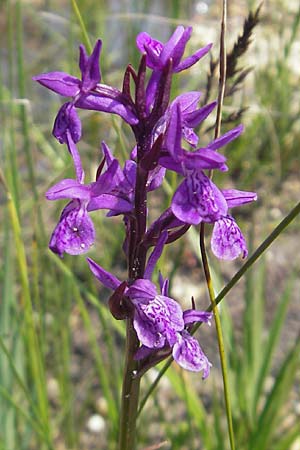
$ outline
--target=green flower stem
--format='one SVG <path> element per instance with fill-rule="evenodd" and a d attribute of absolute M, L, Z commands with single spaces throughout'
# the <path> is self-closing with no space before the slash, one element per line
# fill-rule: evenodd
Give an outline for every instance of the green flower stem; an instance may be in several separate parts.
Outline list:
<path fill-rule="evenodd" d="M 230 396 L 227 367 L 225 355 L 225 351 L 220 317 L 217 305 L 215 299 L 215 295 L 208 262 L 205 247 L 205 240 L 204 235 L 205 227 L 204 223 L 201 223 L 200 230 L 200 245 L 202 261 L 210 299 L 211 303 L 211 307 L 214 317 L 216 328 L 219 351 L 222 373 L 224 392 L 224 397 L 226 410 L 228 430 L 231 450 L 235 450 L 234 431 L 233 432 L 232 416 L 230 400 Z"/>
<path fill-rule="evenodd" d="M 76 0 L 71 0 L 72 6 L 77 19 L 82 33 L 82 38 L 85 46 L 89 54 L 90 53 L 92 52 L 92 47 L 84 21 L 80 12 L 80 10 L 77 4 Z"/>
<path fill-rule="evenodd" d="M 138 370 L 137 365 L 137 361 L 134 360 L 134 355 L 138 349 L 139 343 L 133 325 L 132 319 L 127 319 L 126 342 L 126 358 L 124 370 L 121 410 L 119 434 L 119 450 L 132 450 L 135 448 L 136 426 L 137 412 L 139 396 L 140 378 L 136 376 Z"/>
<path fill-rule="evenodd" d="M 297 216 L 300 212 L 300 201 L 262 243 L 248 259 L 237 273 L 233 277 L 230 281 L 214 299 L 217 306 L 229 292 L 237 283 L 240 279 L 252 266 L 267 249 Z M 173 362 L 173 358 L 171 356 L 166 362 L 142 399 L 139 406 L 138 415 L 139 416 L 148 399 L 156 388 L 160 380 L 166 372 Z M 192 334 L 201 326 L 201 322 L 194 327 Z M 211 305 L 205 310 L 208 312 L 212 311 L 212 307 Z"/>

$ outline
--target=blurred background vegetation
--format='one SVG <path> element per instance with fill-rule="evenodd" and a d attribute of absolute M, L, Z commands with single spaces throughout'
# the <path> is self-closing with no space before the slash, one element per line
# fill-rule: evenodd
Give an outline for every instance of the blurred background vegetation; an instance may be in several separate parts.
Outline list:
<path fill-rule="evenodd" d="M 106 306 L 108 294 L 90 275 L 84 257 L 66 257 L 62 260 L 49 252 L 47 244 L 64 202 L 47 203 L 43 195 L 49 187 L 63 177 L 73 177 L 73 169 L 68 152 L 51 135 L 52 123 L 61 102 L 58 96 L 30 81 L 34 74 L 57 70 L 78 75 L 78 44 L 83 41 L 82 30 L 70 0 L 0 0 L 1 57 L 0 88 L 0 430 L 0 450 L 87 449 L 114 449 L 123 362 L 123 323 L 112 320 Z M 238 59 L 238 70 L 228 81 L 228 95 L 225 100 L 223 131 L 243 121 L 246 128 L 244 135 L 226 149 L 230 170 L 228 174 L 215 177 L 220 186 L 258 191 L 259 202 L 246 208 L 237 216 L 252 251 L 299 200 L 300 93 L 300 9 L 298 0 L 270 0 L 263 3 L 247 49 Z M 230 377 L 237 448 L 244 450 L 296 450 L 300 448 L 299 334 L 300 244 L 298 219 L 231 292 L 221 307 Z M 203 99 L 210 79 L 210 100 L 216 99 L 218 74 L 211 69 L 218 56 L 221 3 L 214 0 L 199 1 L 193 0 L 78 0 L 77 4 L 93 44 L 99 36 L 103 41 L 101 68 L 104 82 L 121 88 L 123 70 L 129 61 L 136 68 L 139 58 L 135 45 L 135 35 L 144 30 L 165 42 L 177 24 L 192 25 L 194 31 L 188 46 L 190 52 L 209 42 L 214 42 L 211 59 L 207 57 L 186 74 L 174 79 L 172 97 L 185 90 L 203 90 Z M 198 331 L 201 345 L 214 365 L 211 376 L 204 382 L 196 375 L 172 367 L 141 413 L 139 428 L 139 449 L 160 443 L 164 449 L 228 450 L 221 378 L 214 329 Z M 199 308 L 205 308 L 208 302 L 201 267 L 196 229 L 191 231 L 183 240 L 163 254 L 160 266 L 164 276 L 170 276 L 173 296 L 189 304 L 192 294 Z M 87 179 L 93 180 L 100 157 L 100 143 L 103 139 L 123 161 L 133 144 L 133 136 L 118 118 L 81 111 L 84 134 L 79 146 Z M 97 225 L 97 242 L 89 255 L 108 270 L 113 270 L 121 277 L 126 277 L 125 259 L 119 251 L 124 237 L 120 218 L 108 220 L 100 213 L 92 215 Z M 229 52 L 243 30 L 244 20 L 259 6 L 255 1 L 230 0 L 227 43 Z M 216 288 L 220 290 L 243 262 L 220 263 L 211 258 Z M 169 203 L 177 179 L 170 175 L 162 193 L 150 199 L 156 215 L 159 205 Z M 153 369 L 144 379 L 141 391 L 146 392 L 157 372 Z M 201 130 L 201 143 L 213 138 L 209 128 Z"/>

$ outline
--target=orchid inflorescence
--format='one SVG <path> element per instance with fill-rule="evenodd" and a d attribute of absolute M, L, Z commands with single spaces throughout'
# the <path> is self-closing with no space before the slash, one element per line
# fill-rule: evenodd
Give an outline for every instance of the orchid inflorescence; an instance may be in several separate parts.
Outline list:
<path fill-rule="evenodd" d="M 239 136 L 244 129 L 241 124 L 203 147 L 198 145 L 198 138 L 194 129 L 201 124 L 217 105 L 216 101 L 198 108 L 201 93 L 193 91 L 182 94 L 170 102 L 171 83 L 173 75 L 189 68 L 210 51 L 211 43 L 190 56 L 183 58 L 186 45 L 191 36 L 192 28 L 179 26 L 165 45 L 143 32 L 137 36 L 137 46 L 142 55 L 137 72 L 129 64 L 124 75 L 122 91 L 102 83 L 99 60 L 102 43 L 99 39 L 89 57 L 83 45 L 80 46 L 79 66 L 81 73 L 81 80 L 64 72 L 44 73 L 33 78 L 42 85 L 63 96 L 72 98 L 60 108 L 54 123 L 53 134 L 61 144 L 66 144 L 74 163 L 76 178 L 62 180 L 48 190 L 46 196 L 48 200 L 71 199 L 63 211 L 50 240 L 50 249 L 62 257 L 64 252 L 74 255 L 87 252 L 95 241 L 95 230 L 89 212 L 107 208 L 107 217 L 123 215 L 126 235 L 123 249 L 127 258 L 129 272 L 127 281 L 122 282 L 91 259 L 87 259 L 92 272 L 105 286 L 113 291 L 109 304 L 113 316 L 119 319 L 131 318 L 140 345 L 134 356 L 141 367 L 152 366 L 158 361 L 171 354 L 178 364 L 188 370 L 203 371 L 203 378 L 208 376 L 211 365 L 198 343 L 191 333 L 192 325 L 198 322 L 210 323 L 211 314 L 194 308 L 183 311 L 179 303 L 168 295 L 168 280 L 159 275 L 160 294 L 151 279 L 154 269 L 165 245 L 175 241 L 185 234 L 191 225 L 197 225 L 204 222 L 214 224 L 211 241 L 212 252 L 219 258 L 231 260 L 241 255 L 247 257 L 246 241 L 228 209 L 256 200 L 256 193 L 232 189 L 222 190 L 215 185 L 206 171 L 216 170 L 227 171 L 226 158 L 218 150 Z M 87 184 L 77 145 L 81 138 L 81 124 L 77 109 L 100 111 L 119 115 L 132 129 L 136 143 L 123 167 L 106 143 L 102 142 L 103 159 L 99 166 L 95 181 Z M 167 170 L 176 171 L 183 179 L 173 195 L 170 206 L 152 223 L 148 225 L 147 199 L 148 193 L 157 189 L 162 185 Z M 185 150 L 188 144 L 192 150 Z M 186 142 L 183 148 L 182 139 Z M 131 92 L 133 84 L 135 92 Z"/>

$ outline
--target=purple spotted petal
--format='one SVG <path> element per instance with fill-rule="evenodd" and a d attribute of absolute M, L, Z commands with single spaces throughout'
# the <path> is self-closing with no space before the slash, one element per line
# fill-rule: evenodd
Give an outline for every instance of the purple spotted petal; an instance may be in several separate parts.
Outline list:
<path fill-rule="evenodd" d="M 55 119 L 52 133 L 60 143 L 67 143 L 67 131 L 69 131 L 73 141 L 76 143 L 81 139 L 81 122 L 75 108 L 72 103 L 69 102 L 62 105 Z"/>
<path fill-rule="evenodd" d="M 136 312 L 134 320 L 134 327 L 137 333 L 139 339 L 144 346 L 151 348 L 161 348 L 167 343 L 172 346 L 176 341 L 176 332 L 182 331 L 184 326 L 183 315 L 180 305 L 170 298 L 158 295 L 151 300 L 145 303 L 138 302 L 133 300 L 136 306 Z"/>
<path fill-rule="evenodd" d="M 46 73 L 35 76 L 31 79 L 38 82 L 43 86 L 63 96 L 68 97 L 74 97 L 80 90 L 80 81 L 79 79 L 68 74 L 63 72 L 49 72 L 51 73 Z"/>
<path fill-rule="evenodd" d="M 227 216 L 218 220 L 215 224 L 213 230 L 211 241 L 211 247 L 213 252 L 218 258 L 228 260 L 232 260 L 236 258 L 241 254 L 243 258 L 247 257 L 248 252 L 245 240 L 240 229 L 233 218 L 231 216 Z"/>
<path fill-rule="evenodd" d="M 221 192 L 208 177 L 201 172 L 194 171 L 183 181 L 177 189 L 173 197 L 171 205 L 172 211 L 177 218 L 186 223 L 197 225 L 202 221 L 207 222 L 214 222 L 219 218 L 226 215 L 228 207 L 225 199 Z"/>
<path fill-rule="evenodd" d="M 257 200 L 257 194 L 253 192 L 242 191 L 234 189 L 230 189 L 228 190 L 222 190 L 222 192 L 227 202 L 229 208 L 235 207 Z"/>
<path fill-rule="evenodd" d="M 148 320 L 148 317 L 137 307 L 135 314 L 134 320 L 133 322 L 135 330 L 140 341 L 143 345 L 149 348 L 154 349 L 161 348 L 165 346 L 166 342 L 166 335 L 159 332 L 156 328 L 155 324 Z"/>
<path fill-rule="evenodd" d="M 49 247 L 53 252 L 62 256 L 64 252 L 74 255 L 81 254 L 87 252 L 94 242 L 95 238 L 95 231 L 93 223 L 88 215 L 84 204 L 77 200 L 72 200 L 64 209 L 61 215 L 59 222 L 54 230 L 50 240 Z"/>
<path fill-rule="evenodd" d="M 203 352 L 197 340 L 190 335 L 187 331 L 184 331 L 180 334 L 182 335 L 178 334 L 178 339 L 173 348 L 173 352 L 172 352 L 174 360 L 182 367 L 187 370 L 198 372 L 203 370 L 203 379 L 207 378 L 210 372 L 211 363 L 208 360 L 206 356 Z"/>

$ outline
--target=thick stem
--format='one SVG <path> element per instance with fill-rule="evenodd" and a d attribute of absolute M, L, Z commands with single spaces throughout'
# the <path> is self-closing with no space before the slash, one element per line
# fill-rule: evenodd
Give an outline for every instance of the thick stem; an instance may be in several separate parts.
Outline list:
<path fill-rule="evenodd" d="M 119 450 L 134 450 L 136 437 L 136 423 L 139 397 L 140 377 L 138 376 L 139 362 L 133 358 L 139 347 L 139 341 L 134 328 L 132 318 L 127 318 L 126 338 L 125 361 L 121 405 L 119 440 Z M 148 176 L 148 172 L 141 167 L 140 161 L 143 154 L 149 150 L 148 146 L 150 143 L 146 136 L 142 135 L 137 144 L 138 150 L 138 160 L 135 193 L 135 208 L 134 219 L 130 221 L 129 241 L 128 272 L 129 283 L 139 278 L 143 278 L 145 269 L 146 253 L 145 247 L 141 244 L 146 231 L 147 207 L 147 197 L 146 184 Z"/>
<path fill-rule="evenodd" d="M 137 407 L 138 409 L 139 394 L 140 378 L 136 376 L 138 371 L 138 363 L 134 359 L 134 355 L 138 349 L 139 343 L 136 333 L 133 327 L 133 323 L 132 319 L 127 319 L 126 342 L 126 356 L 123 381 L 122 396 L 120 421 L 119 442 L 119 450 L 133 450 L 135 447 L 136 429 Z"/>

